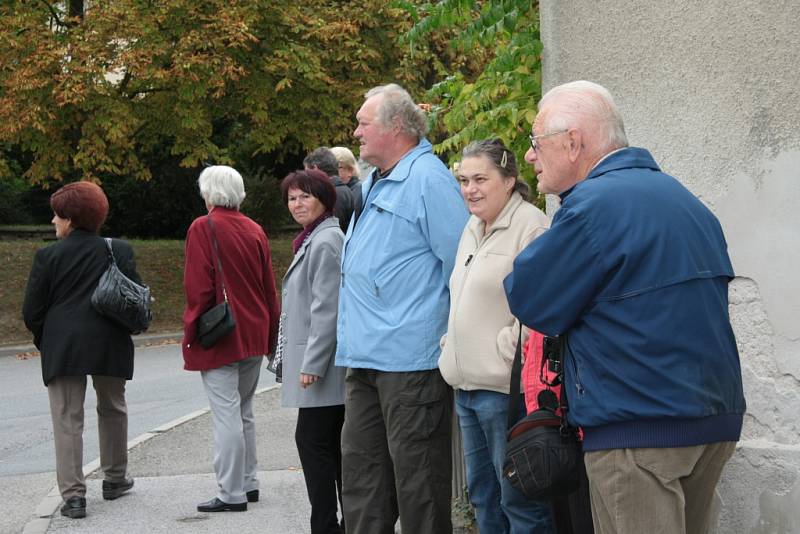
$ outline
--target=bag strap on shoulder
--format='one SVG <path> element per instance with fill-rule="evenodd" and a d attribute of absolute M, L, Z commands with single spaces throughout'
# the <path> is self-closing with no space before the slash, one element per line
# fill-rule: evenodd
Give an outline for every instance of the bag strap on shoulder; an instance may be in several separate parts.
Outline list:
<path fill-rule="evenodd" d="M 110 238 L 103 238 L 103 240 L 105 244 L 108 251 L 111 262 L 111 263 L 116 264 L 116 262 L 113 250 L 112 243 L 112 239 Z"/>
<path fill-rule="evenodd" d="M 216 240 L 215 230 L 211 213 L 209 213 L 207 218 L 209 222 L 209 226 L 212 240 L 214 253 L 219 271 L 220 271 L 222 288 L 223 296 L 225 301 L 228 301 L 225 285 L 225 280 L 224 273 L 221 262 L 220 257 L 217 239 Z"/>
<path fill-rule="evenodd" d="M 515 352 L 515 355 L 512 366 L 509 399 L 507 428 L 511 429 L 518 420 L 519 416 L 520 385 L 521 381 L 522 356 L 522 325 L 518 320 L 517 322 L 519 329 L 518 340 Z"/>

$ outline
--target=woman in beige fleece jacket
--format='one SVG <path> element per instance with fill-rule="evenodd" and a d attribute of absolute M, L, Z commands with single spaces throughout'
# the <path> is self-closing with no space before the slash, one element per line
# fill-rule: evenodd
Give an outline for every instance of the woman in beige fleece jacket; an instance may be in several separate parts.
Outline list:
<path fill-rule="evenodd" d="M 527 184 L 518 180 L 515 156 L 498 140 L 474 142 L 465 148 L 457 175 L 463 196 L 472 215 L 462 234 L 450 283 L 451 305 L 447 333 L 442 339 L 443 349 L 438 365 L 444 378 L 455 390 L 456 408 L 462 433 L 469 497 L 476 510 L 476 519 L 481 533 L 553 533 L 550 503 L 529 502 L 505 480 L 502 473 L 506 444 L 506 430 L 510 374 L 518 336 L 515 318 L 510 313 L 502 283 L 518 253 L 548 228 L 549 222 L 544 213 L 526 201 L 529 191 Z M 525 413 L 524 404 L 520 398 L 521 414 Z"/>

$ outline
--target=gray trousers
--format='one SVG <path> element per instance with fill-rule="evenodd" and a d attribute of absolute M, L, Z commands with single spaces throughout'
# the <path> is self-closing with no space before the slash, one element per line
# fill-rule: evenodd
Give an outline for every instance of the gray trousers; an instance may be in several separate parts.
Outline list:
<path fill-rule="evenodd" d="M 595 534 L 607 534 L 649 533 L 654 534 L 706 534 L 709 530 L 715 489 L 725 464 L 735 449 L 735 442 L 721 442 L 704 445 L 676 448 L 615 449 L 589 452 L 585 453 L 585 463 L 589 482 L 592 512 Z"/>
<path fill-rule="evenodd" d="M 217 497 L 225 503 L 243 503 L 247 501 L 245 492 L 258 489 L 255 429 L 252 403 L 259 377 L 263 357 L 259 356 L 245 359 L 219 368 L 201 372 L 204 387 L 209 400 L 212 419 L 214 440 L 214 454 L 213 463 L 217 479 L 218 487 Z"/>
<path fill-rule="evenodd" d="M 62 497 L 66 500 L 72 497 L 84 497 L 86 492 L 83 470 L 83 449 L 84 405 L 87 377 L 83 376 L 60 376 L 53 379 L 47 386 L 53 425 L 56 459 L 57 483 Z M 101 467 L 107 480 L 120 481 L 125 478 L 127 470 L 127 409 L 125 399 L 125 387 L 126 379 L 122 378 L 92 375 L 92 383 L 96 393 Z"/>
<path fill-rule="evenodd" d="M 417 534 L 439 534 L 452 532 L 451 515 L 451 423 L 453 403 L 452 391 L 442 378 L 438 369 L 414 372 L 385 372 L 363 369 L 348 369 L 346 380 L 345 420 L 342 432 L 342 494 L 345 523 L 348 534 L 392 534 L 399 515 L 402 531 Z"/>

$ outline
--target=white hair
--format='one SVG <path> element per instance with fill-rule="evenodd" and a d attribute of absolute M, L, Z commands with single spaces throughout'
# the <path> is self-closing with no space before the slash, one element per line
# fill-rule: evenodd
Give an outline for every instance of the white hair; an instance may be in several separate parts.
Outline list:
<path fill-rule="evenodd" d="M 211 206 L 220 206 L 234 209 L 238 209 L 246 195 L 245 193 L 243 179 L 239 172 L 231 167 L 222 165 L 206 167 L 201 173 L 198 179 L 198 183 L 201 195 L 206 202 Z"/>
<path fill-rule="evenodd" d="M 355 157 L 351 150 L 346 147 L 340 146 L 329 148 L 336 158 L 338 163 L 352 169 L 354 177 L 360 178 L 360 170 Z"/>
<path fill-rule="evenodd" d="M 540 111 L 546 105 L 554 106 L 544 117 L 546 131 L 557 131 L 582 126 L 591 126 L 598 139 L 601 149 L 612 150 L 628 146 L 623 120 L 611 94 L 605 87 L 592 82 L 581 80 L 557 86 L 548 91 L 539 102 Z"/>
<path fill-rule="evenodd" d="M 427 119 L 424 112 L 414 101 L 409 93 L 396 83 L 371 88 L 365 95 L 365 100 L 377 95 L 384 95 L 377 112 L 377 122 L 384 127 L 391 127 L 397 119 L 402 132 L 419 140 L 424 138 L 428 131 Z"/>

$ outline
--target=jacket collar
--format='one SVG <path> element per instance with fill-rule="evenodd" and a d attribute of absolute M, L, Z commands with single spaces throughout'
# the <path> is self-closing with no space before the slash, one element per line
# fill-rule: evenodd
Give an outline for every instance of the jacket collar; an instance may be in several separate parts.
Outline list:
<path fill-rule="evenodd" d="M 99 233 L 91 232 L 83 229 L 79 229 L 75 228 L 77 229 L 72 229 L 65 239 L 74 238 L 99 237 Z"/>
<path fill-rule="evenodd" d="M 339 223 L 337 217 L 331 216 L 322 221 L 308 236 L 295 254 L 291 264 L 283 278 L 285 279 L 295 266 L 295 265 L 299 263 L 301 259 L 304 255 L 309 244 L 319 232 L 327 228 L 334 227 L 339 228 Z"/>
<path fill-rule="evenodd" d="M 381 179 L 381 181 L 385 180 L 394 181 L 401 181 L 406 179 L 409 175 L 414 162 L 421 156 L 428 153 L 432 153 L 432 145 L 427 139 L 422 138 L 417 145 L 401 157 L 389 175 Z M 378 170 L 373 171 L 367 180 L 366 190 L 369 191 L 374 182 L 374 178 Z"/>
<path fill-rule="evenodd" d="M 484 222 L 476 216 L 472 215 L 469 220 L 467 226 L 477 242 L 488 236 L 495 231 L 504 229 L 509 227 L 513 216 L 516 211 L 525 201 L 518 192 L 514 191 L 496 219 L 488 229 L 484 229 Z"/>
<path fill-rule="evenodd" d="M 563 192 L 559 195 L 563 201 L 573 190 L 586 180 L 597 178 L 607 173 L 623 169 L 638 168 L 647 168 L 659 172 L 659 167 L 648 150 L 636 147 L 629 147 L 617 151 L 602 159 L 589 173 L 586 178 L 568 190 Z"/>
<path fill-rule="evenodd" d="M 222 216 L 239 213 L 239 210 L 222 206 L 213 206 L 211 210 L 207 214 L 213 214 L 216 216 Z"/>

